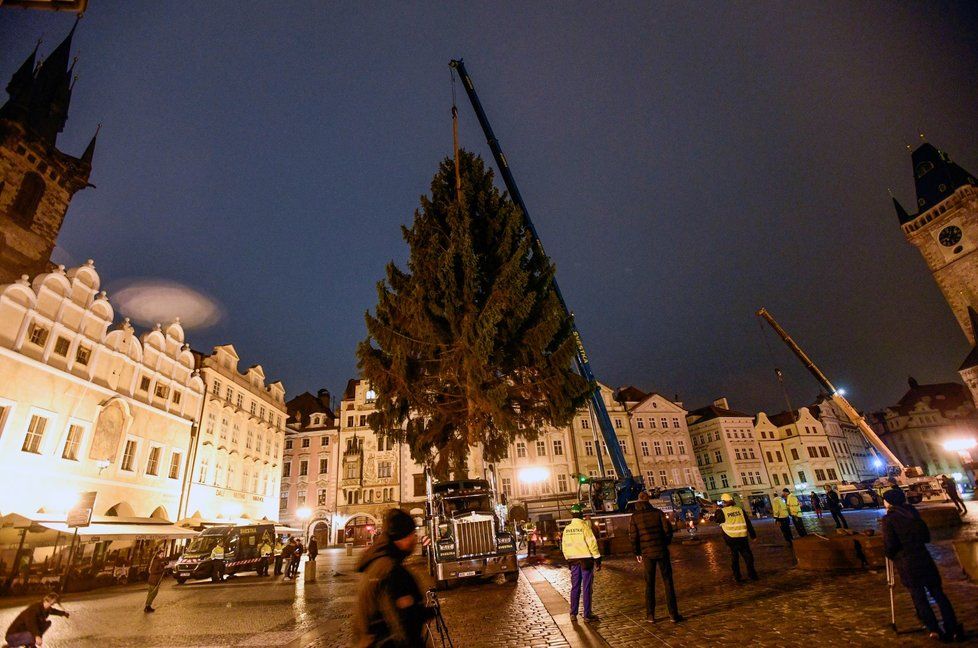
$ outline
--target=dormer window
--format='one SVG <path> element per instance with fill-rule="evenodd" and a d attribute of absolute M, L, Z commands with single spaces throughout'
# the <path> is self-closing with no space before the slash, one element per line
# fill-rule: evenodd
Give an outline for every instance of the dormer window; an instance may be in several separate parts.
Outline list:
<path fill-rule="evenodd" d="M 917 166 L 915 170 L 915 174 L 916 178 L 921 178 L 927 173 L 934 168 L 934 164 L 929 161 L 924 161 Z"/>
<path fill-rule="evenodd" d="M 367 402 L 371 402 L 376 400 L 376 392 L 372 389 L 368 389 L 366 392 L 365 397 Z"/>

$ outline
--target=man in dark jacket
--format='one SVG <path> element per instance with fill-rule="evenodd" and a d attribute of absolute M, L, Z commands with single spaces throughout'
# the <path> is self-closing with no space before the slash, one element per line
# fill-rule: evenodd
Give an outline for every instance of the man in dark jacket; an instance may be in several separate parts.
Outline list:
<path fill-rule="evenodd" d="M 755 569 L 753 556 L 749 542 L 756 539 L 756 533 L 749 518 L 741 508 L 737 506 L 732 495 L 724 492 L 721 497 L 723 504 L 722 508 L 718 508 L 711 520 L 721 526 L 724 539 L 731 552 L 733 574 L 737 583 L 744 583 L 740 569 L 740 557 L 744 560 L 748 576 L 753 581 L 759 580 Z"/>
<path fill-rule="evenodd" d="M 647 492 L 642 492 L 631 518 L 629 532 L 637 562 L 644 564 L 646 585 L 646 601 L 647 621 L 655 623 L 655 577 L 656 567 L 660 571 L 665 590 L 668 610 L 673 622 L 680 622 L 684 620 L 678 611 L 668 547 L 672 540 L 673 530 L 671 523 L 662 511 L 652 506 Z"/>
<path fill-rule="evenodd" d="M 148 571 L 148 581 L 149 588 L 146 599 L 144 608 L 144 612 L 149 613 L 156 611 L 152 605 L 158 593 L 163 578 L 166 562 L 164 556 L 164 551 L 162 545 L 157 549 L 150 563 Z"/>
<path fill-rule="evenodd" d="M 946 475 L 942 475 L 941 482 L 943 488 L 948 496 L 955 505 L 961 515 L 967 514 L 967 509 L 959 493 L 956 482 L 953 479 Z"/>
<path fill-rule="evenodd" d="M 893 561 L 902 583 L 909 590 L 918 617 L 930 631 L 933 638 L 950 639 L 959 639 L 963 637 L 963 629 L 958 623 L 953 607 L 943 591 L 941 576 L 926 546 L 930 539 L 929 529 L 915 508 L 907 502 L 903 490 L 891 489 L 882 494 L 887 511 L 881 523 L 885 556 Z M 940 610 L 943 623 L 943 631 L 928 600 L 928 594 L 934 599 Z"/>
<path fill-rule="evenodd" d="M 297 577 L 299 567 L 304 550 L 301 541 L 297 538 L 293 547 L 288 568 L 288 577 L 294 579 Z"/>
<path fill-rule="evenodd" d="M 826 485 L 826 498 L 829 510 L 835 522 L 837 529 L 849 529 L 848 524 L 842 514 L 842 506 L 839 494 L 832 485 Z"/>
<path fill-rule="evenodd" d="M 68 617 L 70 613 L 53 607 L 59 600 L 59 595 L 54 592 L 46 594 L 41 602 L 33 603 L 19 613 L 7 630 L 5 638 L 7 646 L 16 647 L 41 645 L 43 635 L 51 625 L 47 616 L 51 615 Z"/>
<path fill-rule="evenodd" d="M 400 509 L 391 509 L 385 516 L 383 531 L 361 557 L 355 569 L 363 575 L 359 589 L 356 609 L 353 620 L 354 646 L 358 648 L 382 647 L 387 648 L 413 648 L 426 645 L 424 625 L 434 612 L 426 607 L 423 595 L 413 576 L 403 565 L 404 559 L 411 554 L 417 543 L 415 523 L 412 517 Z"/>
<path fill-rule="evenodd" d="M 318 554 L 318 543 L 315 537 L 316 536 L 312 536 L 309 541 L 307 549 L 308 557 L 309 561 L 315 561 Z"/>

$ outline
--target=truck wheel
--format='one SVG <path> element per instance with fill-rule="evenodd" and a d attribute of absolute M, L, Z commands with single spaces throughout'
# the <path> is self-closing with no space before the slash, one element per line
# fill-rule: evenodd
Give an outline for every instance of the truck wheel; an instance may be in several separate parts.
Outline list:
<path fill-rule="evenodd" d="M 175 577 L 175 579 L 178 585 L 182 585 L 188 580 L 184 577 Z"/>
<path fill-rule="evenodd" d="M 505 575 L 505 581 L 508 583 L 516 583 L 519 578 L 519 571 L 517 570 L 512 572 L 507 572 L 503 575 Z"/>
<path fill-rule="evenodd" d="M 863 504 L 861 498 L 857 495 L 853 493 L 847 495 L 845 499 L 846 506 L 853 509 L 858 509 L 862 508 Z"/>

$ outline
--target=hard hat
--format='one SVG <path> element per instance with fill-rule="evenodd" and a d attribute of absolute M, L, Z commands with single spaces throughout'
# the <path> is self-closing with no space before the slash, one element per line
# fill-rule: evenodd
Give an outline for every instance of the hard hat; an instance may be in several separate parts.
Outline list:
<path fill-rule="evenodd" d="M 582 508 L 580 504 L 575 504 L 570 507 L 571 514 L 572 513 L 582 513 Z"/>
<path fill-rule="evenodd" d="M 721 501 L 726 502 L 730 502 L 730 503 L 734 502 L 734 499 L 732 495 L 728 493 L 723 493 L 721 496 Z"/>

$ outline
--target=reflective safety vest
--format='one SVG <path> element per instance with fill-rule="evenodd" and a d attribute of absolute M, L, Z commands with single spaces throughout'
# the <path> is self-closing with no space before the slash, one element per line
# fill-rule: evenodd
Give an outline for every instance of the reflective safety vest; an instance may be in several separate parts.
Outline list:
<path fill-rule="evenodd" d="M 794 494 L 789 494 L 787 497 L 787 505 L 790 515 L 794 517 L 801 516 L 802 513 L 800 504 L 797 498 Z"/>
<path fill-rule="evenodd" d="M 728 536 L 734 538 L 742 538 L 748 536 L 748 529 L 744 511 L 740 507 L 733 505 L 726 505 L 722 508 L 724 516 L 724 521 L 720 526 L 724 533 Z"/>
<path fill-rule="evenodd" d="M 775 497 L 772 501 L 772 513 L 774 518 L 778 519 L 787 518 L 788 516 L 788 508 L 784 500 L 780 497 Z"/>
<path fill-rule="evenodd" d="M 597 541 L 589 522 L 579 518 L 574 518 L 564 529 L 562 535 L 562 551 L 565 559 L 597 558 L 601 556 Z"/>
<path fill-rule="evenodd" d="M 261 556 L 268 556 L 272 553 L 272 548 L 270 544 L 264 543 L 261 547 Z"/>
<path fill-rule="evenodd" d="M 215 546 L 211 553 L 211 560 L 215 559 L 222 560 L 225 558 L 225 554 L 223 546 L 219 544 L 219 545 Z"/>

